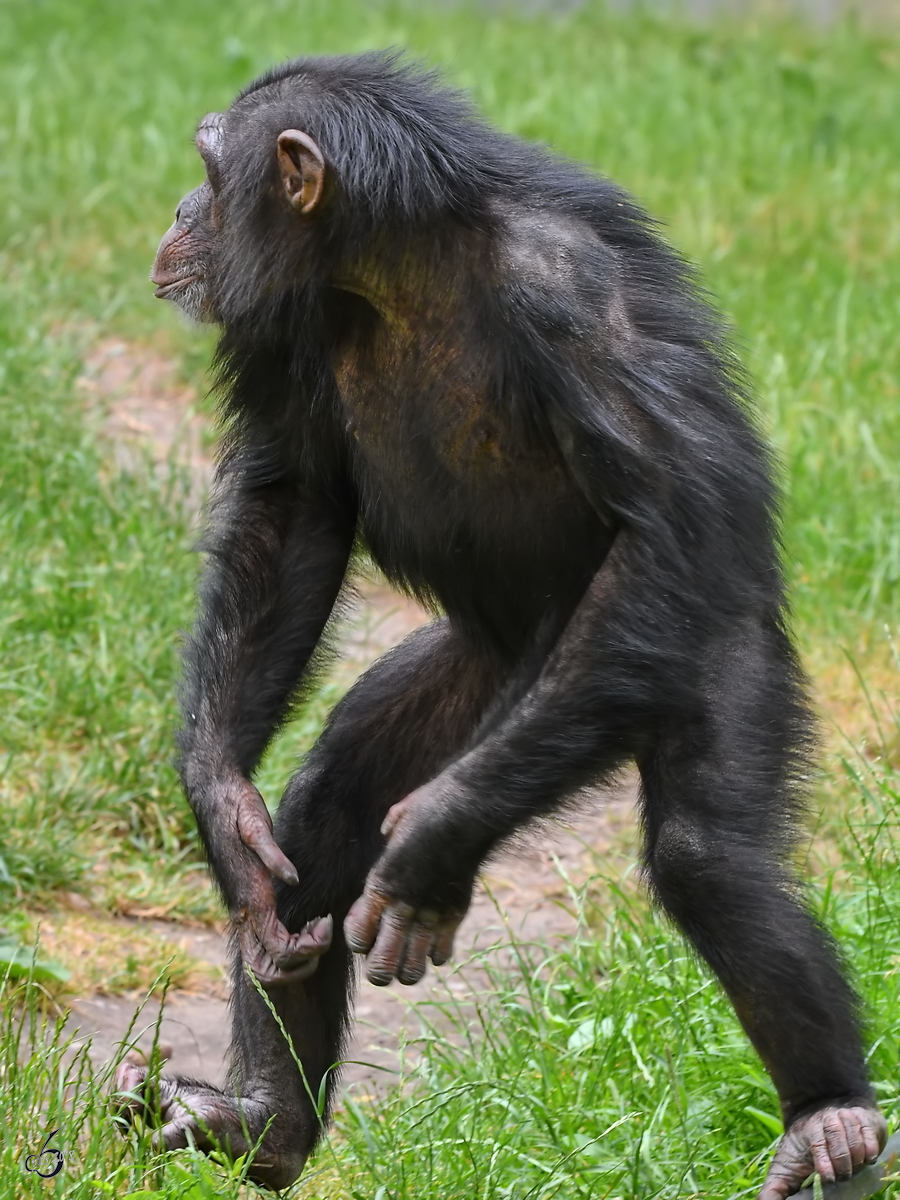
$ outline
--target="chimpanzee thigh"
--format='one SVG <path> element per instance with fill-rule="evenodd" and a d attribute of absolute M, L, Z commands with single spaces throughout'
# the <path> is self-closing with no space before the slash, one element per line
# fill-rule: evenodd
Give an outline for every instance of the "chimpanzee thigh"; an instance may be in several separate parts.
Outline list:
<path fill-rule="evenodd" d="M 312 918 L 332 914 L 334 921 L 333 942 L 310 979 L 271 986 L 267 992 L 292 1041 L 306 1076 L 302 1080 L 280 1030 L 236 957 L 234 980 L 231 1084 L 237 1096 L 268 1098 L 267 1111 L 278 1114 L 267 1141 L 281 1160 L 309 1152 L 318 1137 L 330 1099 L 347 1024 L 352 960 L 344 941 L 342 923 L 349 907 L 362 891 L 366 876 L 385 844 L 379 828 L 389 807 L 440 771 L 443 765 L 462 751 L 501 681 L 495 669 L 478 657 L 470 645 L 445 619 L 419 630 L 373 665 L 335 708 L 321 737 L 284 793 L 275 821 L 276 839 L 298 869 L 299 887 L 277 884 L 279 917 L 292 933 Z M 313 1111 L 324 1078 L 319 1114 Z"/>
<path fill-rule="evenodd" d="M 869 1095 L 856 1016 L 856 998 L 842 976 L 830 939 L 805 907 L 788 863 L 796 838 L 798 775 L 804 770 L 811 732 L 799 671 L 790 645 L 779 627 L 749 619 L 734 637 L 713 647 L 703 665 L 703 711 L 684 724 L 671 719 L 639 763 L 643 782 L 647 864 L 652 884 L 662 904 L 718 976 L 778 1090 L 786 1126 L 800 1111 L 828 1101 Z"/>

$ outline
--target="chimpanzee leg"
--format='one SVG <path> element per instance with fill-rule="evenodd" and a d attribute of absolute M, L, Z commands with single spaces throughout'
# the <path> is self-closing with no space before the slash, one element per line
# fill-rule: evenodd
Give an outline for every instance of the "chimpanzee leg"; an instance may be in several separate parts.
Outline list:
<path fill-rule="evenodd" d="M 278 916 L 292 933 L 313 919 L 330 913 L 334 922 L 332 944 L 309 977 L 269 987 L 267 995 L 289 1035 L 306 1077 L 302 1078 L 277 1023 L 237 957 L 234 971 L 231 1095 L 187 1080 L 160 1080 L 161 1142 L 169 1148 L 186 1144 L 190 1136 L 203 1149 L 226 1142 L 235 1157 L 253 1147 L 271 1121 L 250 1174 L 271 1187 L 284 1187 L 295 1179 L 319 1137 L 328 1112 L 347 1025 L 352 961 L 343 938 L 343 919 L 385 843 L 379 828 L 390 806 L 427 780 L 463 749 L 501 680 L 445 619 L 415 633 L 370 668 L 335 709 L 322 736 L 285 791 L 275 822 L 277 841 L 297 867 L 300 883 L 295 889 L 278 883 Z M 140 1091 L 146 1069 L 129 1066 L 118 1083 L 121 1090 Z M 321 1088 L 324 1111 L 315 1113 Z"/>
<path fill-rule="evenodd" d="M 787 1132 L 762 1195 L 767 1200 L 789 1196 L 814 1169 L 826 1179 L 846 1177 L 879 1151 L 885 1127 L 874 1105 L 866 1074 L 857 1018 L 857 1000 L 842 975 L 830 940 L 798 898 L 796 881 L 786 868 L 798 812 L 794 777 L 803 763 L 808 727 L 793 654 L 779 629 L 748 626 L 743 636 L 717 649 L 705 673 L 706 712 L 685 728 L 672 723 L 640 764 L 644 788 L 647 867 L 661 903 L 717 974 L 778 1090 Z"/>

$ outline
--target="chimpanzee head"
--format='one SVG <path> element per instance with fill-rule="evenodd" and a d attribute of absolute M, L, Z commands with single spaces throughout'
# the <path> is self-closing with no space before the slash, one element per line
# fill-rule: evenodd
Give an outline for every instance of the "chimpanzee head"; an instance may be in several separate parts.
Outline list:
<path fill-rule="evenodd" d="M 225 113 L 210 114 L 201 122 L 195 142 L 207 168 L 207 180 L 180 203 L 174 224 L 162 239 L 151 277 L 159 297 L 171 300 L 196 319 L 227 324 L 273 320 L 274 314 L 312 295 L 351 262 L 365 258 L 373 244 L 401 246 L 414 231 L 444 232 L 485 221 L 486 199 L 495 183 L 490 162 L 504 153 L 504 146 L 472 113 L 463 97 L 438 85 L 433 77 L 384 53 L 342 59 L 303 59 L 285 64 L 252 83 Z"/>
<path fill-rule="evenodd" d="M 296 129 L 283 129 L 272 139 L 271 156 L 275 171 L 257 173 L 247 187 L 246 168 L 240 114 L 208 114 L 200 124 L 195 141 L 208 173 L 205 182 L 181 199 L 174 222 L 161 241 L 151 274 L 158 298 L 171 300 L 193 319 L 207 323 L 221 320 L 237 296 L 250 305 L 259 285 L 260 267 L 268 263 L 269 288 L 289 265 L 303 242 L 302 222 L 317 212 L 324 199 L 327 172 L 323 155 L 310 135 Z M 254 249 L 247 218 L 252 226 L 267 231 L 262 243 Z M 243 246 L 236 264 L 232 262 L 235 238 L 242 230 L 245 236 L 236 238 Z M 229 266 L 237 269 L 237 275 L 229 279 Z M 261 196 L 259 182 L 267 183 Z"/>

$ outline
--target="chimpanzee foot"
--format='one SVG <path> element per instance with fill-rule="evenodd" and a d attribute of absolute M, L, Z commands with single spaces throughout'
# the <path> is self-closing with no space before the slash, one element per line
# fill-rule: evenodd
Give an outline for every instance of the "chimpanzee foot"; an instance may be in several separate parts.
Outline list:
<path fill-rule="evenodd" d="M 233 1158 L 252 1152 L 272 1115 L 263 1102 L 226 1094 L 208 1084 L 182 1078 L 160 1078 L 148 1086 L 148 1068 L 124 1060 L 117 1070 L 111 1103 L 114 1112 L 130 1121 L 137 1115 L 159 1123 L 153 1138 L 154 1147 L 161 1150 L 175 1150 L 193 1145 L 205 1152 L 220 1148 Z M 275 1189 L 286 1187 L 300 1176 L 307 1157 L 296 1145 L 282 1148 L 276 1144 L 275 1130 L 271 1128 L 254 1155 L 249 1171 L 251 1179 Z"/>
<path fill-rule="evenodd" d="M 874 1161 L 882 1150 L 887 1136 L 887 1125 L 881 1113 L 866 1101 L 844 1107 L 827 1107 L 797 1118 L 787 1130 L 779 1145 L 758 1200 L 784 1200 L 799 1190 L 808 1176 L 815 1172 L 825 1184 L 848 1178 L 866 1164 Z"/>

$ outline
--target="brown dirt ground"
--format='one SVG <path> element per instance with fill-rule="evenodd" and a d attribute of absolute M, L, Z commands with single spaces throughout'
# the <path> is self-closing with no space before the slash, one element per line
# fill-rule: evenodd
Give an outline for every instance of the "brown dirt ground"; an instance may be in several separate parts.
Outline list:
<path fill-rule="evenodd" d="M 71 921 L 45 923 L 41 939 L 48 955 L 66 938 L 68 950 L 93 961 L 83 980 L 98 979 L 97 956 L 110 958 L 106 982 L 70 999 L 71 1023 L 92 1038 L 93 1056 L 98 1065 L 109 1060 L 124 1037 L 147 1048 L 160 1010 L 157 999 L 148 999 L 133 1025 L 135 1009 L 168 956 L 174 956 L 173 981 L 162 1018 L 160 1040 L 171 1049 L 173 1071 L 223 1082 L 230 1023 L 227 1006 L 226 941 L 221 932 L 155 920 L 94 921 L 88 913 Z M 628 776 L 614 788 L 586 796 L 570 814 L 545 824 L 502 852 L 488 866 L 457 940 L 455 962 L 460 965 L 488 946 L 497 957 L 512 933 L 526 942 L 552 943 L 576 930 L 568 886 L 577 887 L 596 871 L 598 856 L 621 870 L 633 859 L 635 778 Z M 211 465 L 207 422 L 197 408 L 196 392 L 177 383 L 177 364 L 148 347 L 111 339 L 100 342 L 86 358 L 80 384 L 111 445 L 117 468 L 129 471 L 174 464 L 188 469 L 195 479 L 198 506 L 208 485 Z M 396 1072 L 398 1039 L 416 1037 L 418 1010 L 427 1015 L 429 1001 L 450 996 L 459 1001 L 476 994 L 484 979 L 480 971 L 449 965 L 412 987 L 375 988 L 363 980 L 357 1002 L 357 1025 L 343 1084 L 365 1091 Z M 417 604 L 393 591 L 383 579 L 367 578 L 347 620 L 335 676 L 348 683 L 380 655 L 430 618 Z"/>

